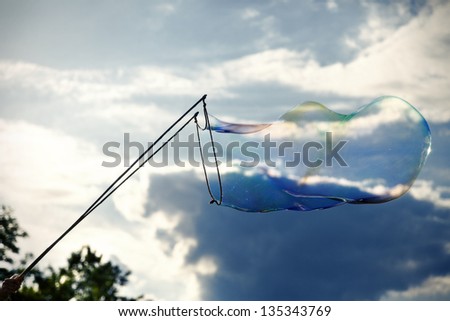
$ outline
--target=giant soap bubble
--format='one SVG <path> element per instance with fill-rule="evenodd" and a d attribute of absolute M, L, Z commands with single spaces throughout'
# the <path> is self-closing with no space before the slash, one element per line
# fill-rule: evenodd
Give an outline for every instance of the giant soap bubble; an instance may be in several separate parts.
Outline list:
<path fill-rule="evenodd" d="M 247 125 L 224 122 L 212 116 L 210 127 L 214 132 L 214 137 L 219 158 L 223 192 L 222 205 L 245 211 L 262 212 L 281 210 L 305 211 L 328 208 L 347 203 L 354 204 L 382 203 L 398 198 L 409 190 L 424 164 L 431 148 L 431 136 L 429 126 L 420 112 L 407 102 L 397 97 L 386 96 L 379 98 L 348 115 L 336 113 L 316 102 L 306 102 L 296 107 L 282 116 L 278 121 L 268 124 Z M 219 198 L 219 183 L 213 181 L 211 185 L 214 197 Z"/>

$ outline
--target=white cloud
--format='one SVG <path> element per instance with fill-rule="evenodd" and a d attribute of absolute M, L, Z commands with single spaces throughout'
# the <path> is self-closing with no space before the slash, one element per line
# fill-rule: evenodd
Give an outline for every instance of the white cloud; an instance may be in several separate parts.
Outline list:
<path fill-rule="evenodd" d="M 98 151 L 90 144 L 66 134 L 22 121 L 18 122 L 0 120 L 0 181 L 0 198 L 4 203 L 12 206 L 20 224 L 31 236 L 21 242 L 20 247 L 23 252 L 31 252 L 37 255 L 52 242 L 73 222 L 116 176 L 124 168 L 108 169 L 100 166 L 101 158 Z M 197 262 L 188 264 L 186 258 L 188 254 L 197 244 L 194 238 L 184 236 L 176 231 L 181 213 L 154 212 L 149 218 L 143 219 L 150 182 L 148 172 L 144 171 L 128 182 L 110 199 L 103 204 L 54 248 L 40 263 L 41 267 L 48 265 L 57 266 L 63 265 L 69 254 L 87 243 L 106 258 L 117 257 L 132 273 L 131 284 L 127 294 L 136 296 L 143 293 L 147 298 L 173 300 L 193 300 L 202 298 L 200 276 L 214 274 L 217 268 L 213 259 L 201 256 Z M 167 235 L 170 241 L 163 239 L 158 235 L 162 232 Z M 168 169 L 160 172 L 172 172 Z"/>
<path fill-rule="evenodd" d="M 344 178 L 325 176 L 311 175 L 313 176 L 306 176 L 300 179 L 300 184 L 306 184 L 310 185 L 326 183 L 330 183 L 334 184 L 338 186 L 347 187 L 355 187 L 362 191 L 370 193 L 374 195 L 383 196 L 389 196 L 395 198 L 399 197 L 403 194 L 408 190 L 408 186 L 403 185 L 399 184 L 395 186 L 386 186 L 384 181 L 381 179 L 366 179 L 359 181 L 354 181 Z"/>
<path fill-rule="evenodd" d="M 443 196 L 450 193 L 450 187 L 446 186 L 434 186 L 434 182 L 427 180 L 416 180 L 413 186 L 411 187 L 410 192 L 413 197 L 419 200 L 425 201 L 432 202 L 435 206 L 445 208 L 450 208 L 450 198 Z"/>
<path fill-rule="evenodd" d="M 312 114 L 322 115 L 324 119 L 295 123 L 295 109 L 284 115 L 288 122 L 282 123 L 274 123 L 269 129 L 273 138 L 280 139 L 295 139 L 299 141 L 313 140 L 317 140 L 319 133 L 332 132 L 335 137 L 342 137 L 346 139 L 351 138 L 366 137 L 371 135 L 378 130 L 383 125 L 388 125 L 395 130 L 399 130 L 402 125 L 422 122 L 422 118 L 411 106 L 400 99 L 393 97 L 387 97 L 376 103 L 376 107 L 371 109 L 368 113 L 357 114 L 343 126 L 341 118 L 337 118 L 339 114 L 327 110 L 328 107 L 312 102 L 308 102 L 301 104 L 298 112 L 308 110 Z M 290 120 L 290 113 L 294 114 Z M 263 132 L 261 136 L 267 133 Z"/>
<path fill-rule="evenodd" d="M 288 38 L 284 34 L 279 32 L 277 26 L 277 17 L 270 15 L 264 15 L 258 10 L 254 8 L 244 8 L 240 13 L 240 18 L 251 26 L 256 28 L 259 32 L 259 36 L 255 38 L 254 42 L 257 48 L 264 50 L 273 47 L 274 44 L 277 45 L 288 42 Z"/>
<path fill-rule="evenodd" d="M 99 185 L 105 183 L 107 175 L 106 171 L 99 169 L 100 154 L 94 146 L 87 142 L 65 135 L 61 132 L 55 131 L 22 121 L 12 122 L 0 119 L 0 161 L 0 178 L 4 183 L 1 187 L 2 194 L 20 198 L 12 199 L 13 204 L 26 202 L 31 195 L 33 199 L 52 198 L 53 202 L 72 206 L 79 203 L 88 201 L 92 192 L 98 191 Z"/>
<path fill-rule="evenodd" d="M 3 202 L 13 207 L 20 224 L 32 237 L 24 242 L 23 250 L 35 253 L 40 251 L 68 227 L 81 213 L 83 206 L 93 201 L 93 195 L 99 195 L 103 184 L 107 181 L 108 173 L 100 168 L 98 154 L 93 146 L 86 142 L 40 126 L 21 121 L 15 122 L 0 120 L 0 177 L 0 197 Z"/>
<path fill-rule="evenodd" d="M 117 210 L 130 222 L 141 222 L 144 220 L 146 200 L 150 182 L 148 172 L 142 171 L 138 172 L 131 178 L 119 189 L 112 196 L 113 203 Z"/>
<path fill-rule="evenodd" d="M 338 5 L 336 1 L 334 0 L 328 0 L 326 3 L 326 5 L 327 9 L 331 11 L 335 11 L 338 10 Z"/>
<path fill-rule="evenodd" d="M 433 276 L 428 278 L 420 284 L 416 286 L 412 286 L 407 289 L 402 291 L 390 290 L 383 294 L 380 299 L 383 300 L 450 300 L 450 276 Z"/>
<path fill-rule="evenodd" d="M 163 14 L 167 14 L 166 15 L 174 13 L 176 9 L 175 5 L 170 3 L 164 3 L 156 6 L 157 11 Z"/>
<path fill-rule="evenodd" d="M 446 53 L 450 48 L 445 40 L 450 34 L 450 29 L 441 27 L 447 24 L 447 18 L 450 13 L 450 4 L 435 6 L 431 12 L 425 10 L 418 16 L 397 30 L 388 33 L 384 40 L 375 43 L 363 50 L 349 63 L 337 63 L 321 66 L 308 51 L 299 52 L 286 49 L 269 50 L 226 62 L 207 71 L 207 76 L 217 87 L 228 88 L 250 83 L 274 82 L 300 90 L 325 94 L 331 93 L 346 97 L 371 99 L 384 95 L 392 95 L 401 97 L 419 108 L 430 120 L 438 122 L 450 120 L 450 110 L 446 107 L 450 97 L 448 89 L 450 85 L 450 63 Z"/>
<path fill-rule="evenodd" d="M 450 255 L 450 243 L 446 243 L 444 247 L 445 252 Z"/>
<path fill-rule="evenodd" d="M 363 7 L 365 7 L 367 13 L 366 22 L 359 28 L 357 38 L 352 40 L 357 42 L 360 49 L 370 44 L 374 44 L 384 40 L 397 29 L 411 19 L 412 15 L 409 9 L 411 4 L 403 0 L 390 3 L 362 2 Z"/>
<path fill-rule="evenodd" d="M 175 95 L 198 96 L 199 89 L 194 82 L 187 78 L 178 76 L 170 71 L 155 67 L 139 67 L 128 69 L 106 70 L 95 69 L 89 70 L 60 70 L 25 62 L 16 62 L 2 61 L 0 65 L 0 86 L 6 88 L 17 90 L 31 90 L 43 95 L 54 96 L 65 101 L 73 101 L 81 103 L 108 103 L 131 99 L 136 96 L 155 95 Z"/>
<path fill-rule="evenodd" d="M 181 115 L 175 115 L 170 110 L 166 110 L 154 104 L 147 104 L 144 106 L 131 103 L 126 103 L 118 102 L 118 103 L 108 104 L 104 106 L 91 106 L 91 108 L 80 111 L 80 115 L 87 119 L 94 118 L 104 124 L 114 125 L 117 131 L 125 133 L 132 129 L 133 129 L 133 133 L 141 133 L 145 134 L 147 138 L 147 142 L 157 138 L 164 130 L 167 126 L 177 119 Z"/>
<path fill-rule="evenodd" d="M 232 95 L 234 89 L 244 85 L 264 83 L 276 83 L 301 91 L 338 95 L 346 99 L 351 98 L 371 100 L 381 95 L 391 95 L 403 98 L 418 108 L 430 121 L 441 122 L 450 121 L 450 111 L 447 107 L 447 103 L 450 99 L 450 61 L 447 56 L 449 45 L 445 40 L 450 34 L 449 28 L 444 28 L 450 14 L 450 3 L 443 5 L 436 5 L 430 10 L 425 10 L 398 29 L 392 30 L 358 54 L 353 60 L 347 63 L 319 64 L 308 50 L 300 52 L 284 48 L 267 50 L 213 65 L 205 66 L 194 73 L 187 71 L 174 71 L 157 67 L 149 66 L 112 70 L 57 70 L 29 63 L 11 62 L 0 62 L 0 86 L 6 88 L 34 90 L 44 95 L 56 95 L 62 99 L 85 103 L 113 103 L 147 95 L 161 95 L 198 97 L 200 93 L 207 92 L 211 97 L 218 98 Z M 274 27 L 274 17 L 254 17 L 268 38 L 276 35 Z"/>
<path fill-rule="evenodd" d="M 170 300 L 197 300 L 202 298 L 202 291 L 199 278 L 204 275 L 209 275 L 216 272 L 216 264 L 210 257 L 202 257 L 196 264 L 186 264 L 186 257 L 197 244 L 195 239 L 183 236 L 175 232 L 175 228 L 180 222 L 180 216 L 168 215 L 162 212 L 155 212 L 147 219 L 142 221 L 133 229 L 122 233 L 118 231 L 112 231 L 105 236 L 101 237 L 103 241 L 114 245 L 113 253 L 133 271 L 133 290 L 145 294 L 147 298 Z M 170 235 L 171 239 L 170 243 L 159 236 L 160 231 Z M 102 246 L 97 246 L 94 241 L 94 246 L 103 250 Z M 120 242 L 115 238 L 120 237 Z"/>
<path fill-rule="evenodd" d="M 245 8 L 241 13 L 241 18 L 244 20 L 249 20 L 259 16 L 260 14 L 261 13 L 257 10 L 253 8 Z"/>

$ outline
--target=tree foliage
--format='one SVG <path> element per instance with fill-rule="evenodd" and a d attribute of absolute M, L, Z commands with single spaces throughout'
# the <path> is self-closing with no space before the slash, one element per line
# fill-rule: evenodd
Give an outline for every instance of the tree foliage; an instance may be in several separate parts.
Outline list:
<path fill-rule="evenodd" d="M 3 279 L 11 275 L 7 275 L 14 269 L 15 261 L 13 257 L 19 255 L 19 249 L 17 245 L 18 238 L 28 237 L 27 233 L 21 229 L 16 219 L 12 215 L 13 212 L 11 208 L 1 204 L 0 209 L 0 262 L 4 263 L 0 267 L 0 279 Z"/>
<path fill-rule="evenodd" d="M 129 271 L 124 271 L 118 266 L 109 261 L 104 262 L 103 258 L 88 246 L 83 246 L 81 250 L 74 252 L 68 257 L 66 266 L 60 268 L 48 267 L 42 271 L 35 267 L 30 273 L 25 283 L 19 292 L 10 297 L 14 300 L 132 300 L 136 299 L 117 295 L 120 287 L 126 285 L 128 281 Z M 2 206 L 0 214 L 0 236 L 1 240 L 0 253 L 1 261 L 8 263 L 11 268 L 0 268 L 0 276 L 2 280 L 23 269 L 25 261 L 29 259 L 29 254 L 22 259 L 20 265 L 16 266 L 11 254 L 19 254 L 18 239 L 27 236 L 26 232 L 22 230 L 13 216 L 10 208 Z"/>
<path fill-rule="evenodd" d="M 84 246 L 80 251 L 72 253 L 67 261 L 67 266 L 57 269 L 49 266 L 44 272 L 38 271 L 33 272 L 34 281 L 32 286 L 24 286 L 20 293 L 15 295 L 15 299 L 22 300 L 125 300 L 130 300 L 131 298 L 118 296 L 118 287 L 125 285 L 128 281 L 129 271 L 125 272 L 118 266 L 110 262 L 102 262 L 102 256 L 97 254 L 88 246 Z"/>

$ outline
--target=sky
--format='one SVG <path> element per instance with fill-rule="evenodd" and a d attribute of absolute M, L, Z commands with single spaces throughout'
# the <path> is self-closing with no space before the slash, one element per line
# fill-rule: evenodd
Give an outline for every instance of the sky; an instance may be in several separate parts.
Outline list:
<path fill-rule="evenodd" d="M 410 191 L 392 202 L 373 205 L 348 205 L 312 212 L 282 211 L 267 213 L 249 213 L 211 204 L 200 168 L 170 166 L 155 168 L 146 166 L 85 220 L 46 256 L 38 266 L 62 266 L 69 254 L 87 244 L 108 259 L 133 272 L 122 294 L 160 300 L 450 300 L 450 170 L 448 166 L 450 129 L 450 59 L 450 4 L 446 1 L 240 1 L 0 1 L 0 203 L 13 207 L 19 223 L 31 236 L 19 243 L 23 252 L 40 253 L 73 222 L 125 167 L 104 167 L 103 146 L 109 142 L 123 142 L 125 132 L 134 141 L 144 143 L 152 141 L 198 99 L 207 93 L 208 111 L 225 120 L 259 123 L 273 121 L 303 101 L 317 101 L 338 112 L 351 113 L 381 95 L 399 96 L 417 108 L 427 120 L 432 133 L 432 152 Z"/>

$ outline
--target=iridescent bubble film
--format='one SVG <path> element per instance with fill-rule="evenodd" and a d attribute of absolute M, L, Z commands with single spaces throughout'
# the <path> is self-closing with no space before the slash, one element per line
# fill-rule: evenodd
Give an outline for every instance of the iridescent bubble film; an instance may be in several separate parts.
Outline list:
<path fill-rule="evenodd" d="M 220 164 L 223 192 L 223 205 L 244 211 L 259 212 L 282 210 L 305 211 L 328 208 L 347 203 L 354 204 L 383 203 L 397 198 L 408 191 L 422 168 L 431 148 L 431 134 L 426 120 L 413 106 L 400 98 L 387 96 L 379 98 L 349 114 L 339 114 L 316 102 L 307 102 L 297 106 L 282 116 L 278 121 L 268 124 L 238 124 L 221 121 L 212 116 L 210 127 L 213 132 Z M 211 171 L 213 195 L 219 197 L 219 185 Z M 208 157 L 211 163 L 211 152 Z"/>

